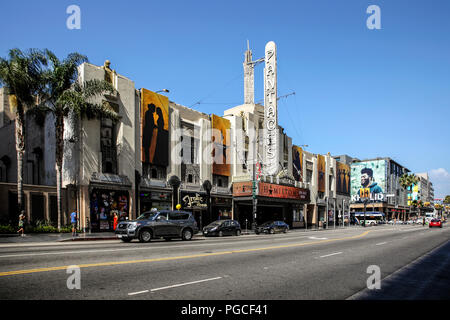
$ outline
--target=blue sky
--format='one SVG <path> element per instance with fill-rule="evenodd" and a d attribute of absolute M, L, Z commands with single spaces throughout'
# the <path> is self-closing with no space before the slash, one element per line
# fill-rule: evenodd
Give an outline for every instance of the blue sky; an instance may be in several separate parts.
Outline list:
<path fill-rule="evenodd" d="M 308 151 L 316 153 L 348 154 L 361 159 L 387 155 L 415 172 L 430 172 L 436 191 L 436 198 L 450 193 L 450 150 L 449 146 L 450 93 L 450 2 L 445 0 L 383 1 L 379 0 L 313 1 L 133 1 L 42 0 L 38 1 L 10 1 L 3 4 L 0 13 L 1 42 L 0 55 L 5 57 L 10 48 L 49 48 L 62 58 L 74 50 L 87 55 L 91 63 L 102 65 L 105 59 L 111 60 L 113 69 L 135 81 L 136 88 L 144 87 L 153 90 L 169 88 L 171 100 L 207 113 L 222 115 L 224 110 L 243 102 L 243 79 L 242 64 L 248 38 L 255 59 L 263 57 L 265 42 L 276 41 L 278 53 L 278 95 L 297 93 L 279 101 L 279 121 L 296 144 L 309 144 Z M 68 30 L 66 8 L 73 3 L 81 8 L 81 30 Z M 369 30 L 366 26 L 368 5 L 378 5 L 381 10 L 381 30 Z M 262 64 L 255 69 L 256 87 L 256 100 L 262 99 Z"/>

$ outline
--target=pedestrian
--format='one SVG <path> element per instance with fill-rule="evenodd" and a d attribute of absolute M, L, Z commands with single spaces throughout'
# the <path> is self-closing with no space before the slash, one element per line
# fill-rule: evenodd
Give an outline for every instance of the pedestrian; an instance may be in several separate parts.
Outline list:
<path fill-rule="evenodd" d="M 25 236 L 24 231 L 25 214 L 25 212 L 26 211 L 22 210 L 20 215 L 19 216 L 19 224 L 18 222 L 19 230 L 16 232 L 21 233 L 22 238 L 23 237 Z"/>
<path fill-rule="evenodd" d="M 114 214 L 113 229 L 116 230 L 118 223 L 118 215 L 116 211 Z"/>
<path fill-rule="evenodd" d="M 422 220 L 422 223 L 424 227 L 425 225 L 425 216 Z"/>
<path fill-rule="evenodd" d="M 71 216 L 72 232 L 72 237 L 77 236 L 76 232 L 78 216 L 77 215 L 77 211 L 76 209 L 71 213 L 70 218 Z"/>

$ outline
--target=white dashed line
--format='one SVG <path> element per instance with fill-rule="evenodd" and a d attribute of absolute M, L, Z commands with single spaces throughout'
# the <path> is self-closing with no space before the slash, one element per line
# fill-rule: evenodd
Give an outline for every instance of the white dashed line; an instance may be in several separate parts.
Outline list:
<path fill-rule="evenodd" d="M 338 253 L 327 254 L 329 255 L 320 256 L 320 258 L 322 258 L 336 255 L 341 254 L 343 253 L 341 252 L 336 252 Z"/>

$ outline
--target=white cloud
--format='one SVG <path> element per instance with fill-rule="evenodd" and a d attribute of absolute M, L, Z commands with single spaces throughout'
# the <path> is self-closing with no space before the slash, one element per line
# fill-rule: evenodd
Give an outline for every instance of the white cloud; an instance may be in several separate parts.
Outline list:
<path fill-rule="evenodd" d="M 429 174 L 432 179 L 434 178 L 435 179 L 440 180 L 444 179 L 445 180 L 450 179 L 450 173 L 446 170 L 444 168 L 440 168 L 438 169 L 434 169 L 430 171 L 430 174 Z"/>
<path fill-rule="evenodd" d="M 446 169 L 442 168 L 437 168 L 439 169 L 434 169 L 429 172 L 429 177 L 431 181 L 433 184 L 435 191 L 435 198 L 443 198 L 447 195 L 450 195 L 450 174 Z"/>

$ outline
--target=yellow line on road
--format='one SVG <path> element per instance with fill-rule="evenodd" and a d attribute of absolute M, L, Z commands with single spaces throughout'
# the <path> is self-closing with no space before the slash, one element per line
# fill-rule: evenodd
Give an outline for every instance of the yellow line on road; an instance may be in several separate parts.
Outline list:
<path fill-rule="evenodd" d="M 131 264 L 154 262 L 188 259 L 222 255 L 237 253 L 244 253 L 268 250 L 287 248 L 298 247 L 316 244 L 326 243 L 351 239 L 354 239 L 366 236 L 371 231 L 367 231 L 363 233 L 355 236 L 333 239 L 293 244 L 275 246 L 258 248 L 247 249 L 227 251 L 222 251 L 214 253 L 200 254 L 191 255 L 160 258 L 145 259 L 141 260 L 119 261 L 108 262 L 89 264 L 83 264 L 77 266 L 81 268 L 98 267 Z M 34 269 L 10 271 L 6 272 L 0 272 L 0 277 L 5 276 L 36 273 L 61 270 L 65 270 L 70 266 L 61 266 L 57 267 L 39 268 Z"/>

